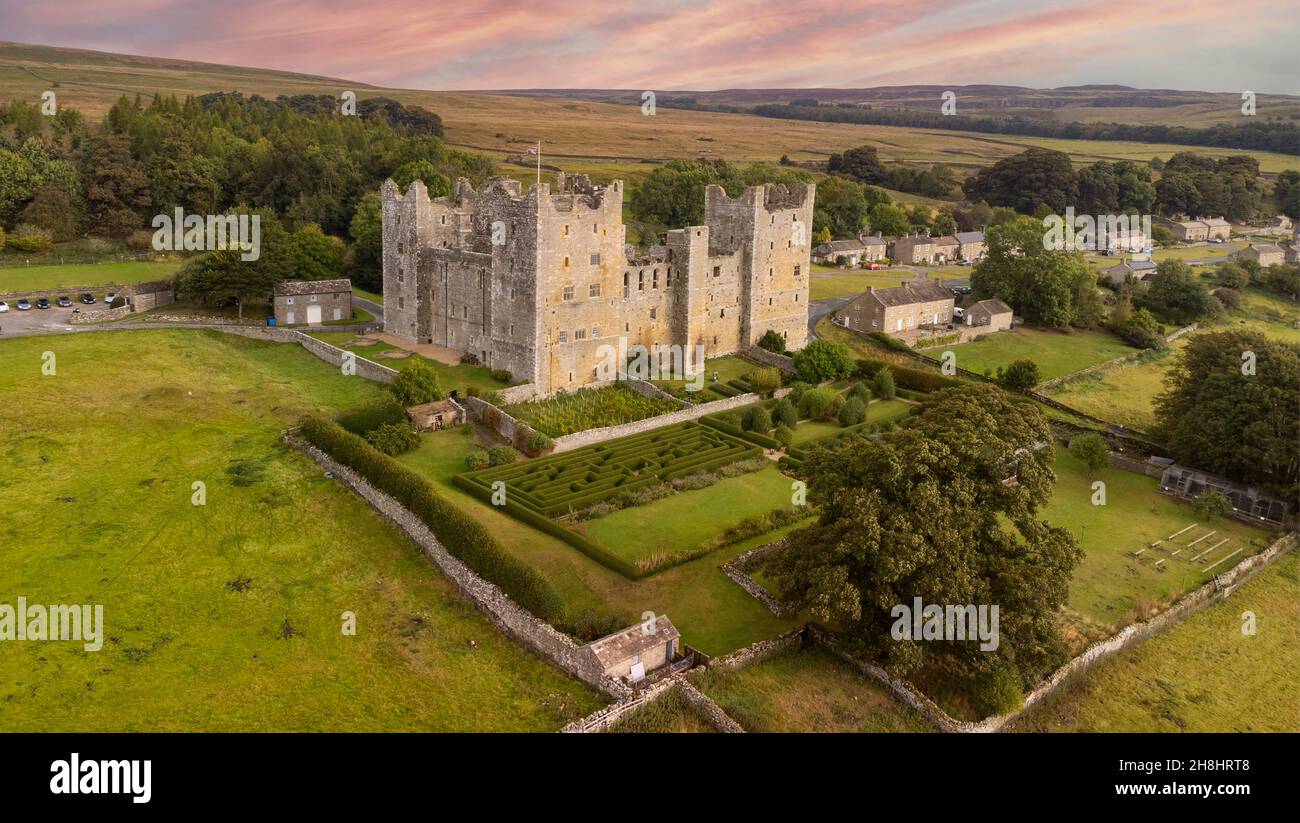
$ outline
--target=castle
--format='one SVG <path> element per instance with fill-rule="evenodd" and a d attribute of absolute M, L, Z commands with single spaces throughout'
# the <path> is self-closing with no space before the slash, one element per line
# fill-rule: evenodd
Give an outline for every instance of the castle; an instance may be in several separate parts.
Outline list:
<path fill-rule="evenodd" d="M 487 368 L 508 370 L 516 381 L 531 382 L 540 396 L 597 382 L 601 352 L 625 337 L 626 345 L 697 347 L 709 358 L 748 349 L 770 329 L 782 335 L 791 349 L 806 342 L 814 186 L 762 185 L 731 198 L 718 186 L 706 187 L 705 224 L 667 232 L 665 244 L 641 253 L 625 242 L 622 181 L 597 187 L 584 175 L 560 175 L 554 194 L 547 183 L 535 185 L 522 195 L 519 181 L 493 177 L 476 190 L 468 180 L 458 179 L 451 196 L 430 199 L 422 182 L 414 181 L 403 195 L 391 179 L 382 186 L 384 331 L 415 343 L 432 343 L 472 354 Z"/>

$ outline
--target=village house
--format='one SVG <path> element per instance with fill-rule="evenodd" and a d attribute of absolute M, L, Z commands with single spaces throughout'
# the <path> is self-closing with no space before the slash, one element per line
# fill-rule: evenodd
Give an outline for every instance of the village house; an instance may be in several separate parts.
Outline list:
<path fill-rule="evenodd" d="M 1217 239 L 1226 241 L 1230 238 L 1231 230 L 1231 224 L 1223 218 L 1219 217 L 1211 217 L 1200 220 L 1207 226 L 1207 239 Z"/>
<path fill-rule="evenodd" d="M 955 237 L 950 235 L 945 235 L 934 239 L 933 256 L 933 261 L 937 263 L 942 263 L 954 261 L 959 257 L 961 244 L 959 240 Z"/>
<path fill-rule="evenodd" d="M 1196 219 L 1189 219 L 1173 220 L 1161 217 L 1157 219 L 1157 223 L 1169 229 L 1176 239 L 1183 242 L 1192 242 L 1205 241 L 1211 239 L 1228 240 L 1231 232 L 1231 224 L 1221 217 L 1211 217 Z"/>
<path fill-rule="evenodd" d="M 406 408 L 406 415 L 417 431 L 434 431 L 464 423 L 466 419 L 465 409 L 452 398 L 448 398 Z"/>
<path fill-rule="evenodd" d="M 837 240 L 819 245 L 812 250 L 812 261 L 827 265 L 844 265 L 855 268 L 866 262 L 870 262 L 885 257 L 885 242 L 879 238 L 862 238 L 855 240 Z"/>
<path fill-rule="evenodd" d="M 984 256 L 987 250 L 985 235 L 983 231 L 974 231 L 970 232 L 957 232 L 955 238 L 959 244 L 958 254 L 961 259 L 972 263 L 979 262 Z"/>
<path fill-rule="evenodd" d="M 644 621 L 592 642 L 585 647 L 606 675 L 636 683 L 641 681 L 654 672 L 670 665 L 679 655 L 680 634 L 666 615 L 660 615 L 652 621 Z"/>
<path fill-rule="evenodd" d="M 1114 287 L 1118 287 L 1126 282 L 1139 282 L 1155 273 L 1158 264 L 1150 260 L 1128 260 L 1103 270 L 1102 273 Z"/>
<path fill-rule="evenodd" d="M 1284 263 L 1286 259 L 1285 250 L 1278 245 L 1265 243 L 1261 244 L 1252 243 L 1233 254 L 1233 258 L 1241 260 L 1252 260 L 1262 267 Z"/>
<path fill-rule="evenodd" d="M 935 252 L 934 244 L 935 238 L 925 235 L 908 235 L 888 240 L 888 255 L 891 260 L 897 263 L 908 264 L 922 264 L 932 262 Z"/>
<path fill-rule="evenodd" d="M 346 320 L 352 318 L 351 285 L 348 279 L 316 281 L 290 280 L 281 282 L 275 286 L 273 294 L 273 312 L 277 325 L 294 325 L 299 324 L 318 325 L 327 321 Z"/>
<path fill-rule="evenodd" d="M 963 324 L 969 327 L 978 328 L 983 333 L 990 333 L 1012 329 L 1014 315 L 1013 310 L 1004 302 L 998 299 L 986 299 L 974 303 L 964 309 Z"/>
<path fill-rule="evenodd" d="M 951 291 L 936 283 L 928 281 L 917 281 L 890 288 L 875 289 L 870 287 L 864 293 L 836 312 L 837 319 L 844 327 L 865 333 L 883 331 L 897 337 L 914 337 L 919 329 L 946 326 L 953 321 L 954 296 Z"/>

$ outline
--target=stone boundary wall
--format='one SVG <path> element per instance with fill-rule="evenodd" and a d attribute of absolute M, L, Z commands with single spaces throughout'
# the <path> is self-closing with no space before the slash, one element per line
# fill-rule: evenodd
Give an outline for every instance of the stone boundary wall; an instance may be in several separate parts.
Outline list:
<path fill-rule="evenodd" d="M 74 314 L 66 321 L 71 325 L 79 325 L 121 319 L 131 314 L 134 310 L 129 304 L 117 308 L 93 309 Z"/>
<path fill-rule="evenodd" d="M 283 330 L 294 336 L 299 344 L 320 359 L 338 366 L 342 364 L 344 356 L 349 354 L 353 357 L 357 375 L 377 382 L 390 383 L 399 372 L 395 369 L 380 364 L 317 339 L 305 333 L 294 330 Z"/>
<path fill-rule="evenodd" d="M 679 398 L 675 397 L 652 383 L 637 378 L 626 378 L 615 382 L 624 384 L 633 391 L 647 398 L 668 400 L 677 403 L 682 409 L 688 404 Z"/>
<path fill-rule="evenodd" d="M 559 730 L 560 733 L 596 733 L 604 731 L 627 714 L 656 699 L 677 683 L 673 676 L 657 681 L 644 690 L 636 691 L 621 699 L 597 710 L 583 718 L 568 723 Z"/>
<path fill-rule="evenodd" d="M 683 676 L 677 682 L 677 686 L 684 698 L 703 714 L 706 720 L 719 731 L 725 733 L 745 733 L 745 729 L 725 712 L 719 705 L 706 695 L 701 692 Z"/>
<path fill-rule="evenodd" d="M 774 353 L 755 345 L 737 354 L 741 358 L 763 366 L 776 367 L 785 374 L 794 375 L 796 371 L 791 357 Z"/>
<path fill-rule="evenodd" d="M 717 668 L 723 670 L 736 670 L 772 658 L 804 645 L 808 627 L 799 627 L 767 640 L 754 643 L 747 647 L 736 650 L 710 661 L 707 668 Z"/>
<path fill-rule="evenodd" d="M 1163 476 L 1164 469 L 1154 464 L 1144 461 L 1140 461 L 1112 451 L 1108 455 L 1110 467 L 1159 479 Z"/>
<path fill-rule="evenodd" d="M 749 575 L 748 571 L 764 557 L 784 546 L 788 538 L 782 539 L 750 549 L 728 562 L 720 565 L 719 569 L 734 582 L 765 606 L 778 618 L 785 615 L 778 601 L 762 586 Z"/>
<path fill-rule="evenodd" d="M 480 577 L 447 551 L 425 523 L 391 497 L 377 489 L 357 473 L 339 463 L 324 452 L 290 433 L 283 438 L 286 443 L 300 450 L 364 500 L 387 521 L 407 534 L 451 581 L 457 590 L 464 595 L 505 634 L 568 673 L 618 700 L 628 697 L 630 689 L 623 683 L 605 675 L 590 652 L 517 604 L 496 586 Z"/>
<path fill-rule="evenodd" d="M 1143 349 L 1104 362 L 1041 382 L 1034 387 L 1034 392 L 1041 392 L 1085 375 L 1098 372 L 1104 372 L 1136 360 L 1145 355 L 1148 350 Z M 1173 341 L 1196 330 L 1198 324 L 1190 324 L 1164 337 L 1166 343 Z"/>
<path fill-rule="evenodd" d="M 495 393 L 502 403 L 509 404 L 530 402 L 540 397 L 535 384 L 526 383 L 497 390 Z"/>
<path fill-rule="evenodd" d="M 554 452 L 558 453 L 679 423 L 758 402 L 763 398 L 754 392 L 737 396 L 686 407 L 677 411 L 629 423 L 581 431 L 554 439 Z"/>
<path fill-rule="evenodd" d="M 514 418 L 495 405 L 479 397 L 466 396 L 457 399 L 467 410 L 471 418 L 490 428 L 518 450 L 528 453 L 526 447 L 528 439 L 537 431 L 525 423 Z"/>

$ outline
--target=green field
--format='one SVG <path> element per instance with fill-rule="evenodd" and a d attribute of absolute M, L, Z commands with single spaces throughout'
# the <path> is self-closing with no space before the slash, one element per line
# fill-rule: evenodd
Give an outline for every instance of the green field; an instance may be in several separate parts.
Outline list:
<path fill-rule="evenodd" d="M 0 293 L 57 289 L 61 288 L 129 285 L 171 277 L 180 266 L 180 262 L 124 262 L 88 264 L 14 266 L 5 258 L 0 258 L 0 264 L 9 267 L 0 267 Z M 98 299 L 103 293 L 92 290 Z"/>
<path fill-rule="evenodd" d="M 955 353 L 957 366 L 981 374 L 987 369 L 995 374 L 999 366 L 1005 368 L 1016 360 L 1027 359 L 1036 362 L 1042 381 L 1061 376 L 1136 352 L 1118 337 L 1103 331 L 1055 331 L 1021 326 L 1012 331 L 995 333 L 975 342 L 926 350 L 925 355 L 935 360 L 941 359 L 945 350 Z"/>
<path fill-rule="evenodd" d="M 1057 478 L 1049 504 L 1040 513 L 1040 518 L 1073 533 L 1085 554 L 1071 581 L 1068 601 L 1070 622 L 1088 639 L 1096 639 L 1149 614 L 1267 545 L 1274 535 L 1227 517 L 1204 523 L 1155 549 L 1147 546 L 1199 521 L 1192 508 L 1158 492 L 1156 479 L 1135 473 L 1109 468 L 1092 474 L 1063 448 L 1058 448 L 1054 469 Z M 1105 482 L 1106 505 L 1092 505 L 1093 481 Z M 1229 541 L 1196 563 L 1190 559 L 1225 538 Z M 1202 570 L 1239 549 L 1243 551 L 1206 574 Z M 1187 544 L 1213 530 L 1218 533 L 1188 549 Z M 1145 550 L 1138 559 L 1129 555 L 1140 548 Z M 1154 563 L 1164 559 L 1163 572 Z"/>
<path fill-rule="evenodd" d="M 90 653 L 74 642 L 11 643 L 0 660 L 3 727 L 12 731 L 551 730 L 600 706 L 604 698 L 507 640 L 429 563 L 418 548 L 304 456 L 278 442 L 281 431 L 307 411 L 331 411 L 374 400 L 382 389 L 321 362 L 299 347 L 194 330 L 157 330 L 0 340 L 0 447 L 0 542 L 7 548 L 0 574 L 6 602 L 102 604 L 105 625 L 103 650 Z M 356 636 L 341 634 L 342 612 L 356 613 Z M 193 482 L 206 483 L 206 506 L 191 505 Z M 45 350 L 56 355 L 57 376 L 40 374 Z"/>
<path fill-rule="evenodd" d="M 607 733 L 649 733 L 653 734 L 676 733 L 713 733 L 717 731 L 694 705 L 685 699 L 676 687 L 670 687 L 661 695 L 621 717 L 607 729 Z"/>
<path fill-rule="evenodd" d="M 586 535 L 600 545 L 633 562 L 696 548 L 744 519 L 791 506 L 791 479 L 782 474 L 772 464 L 758 471 L 723 479 L 704 489 L 680 492 L 644 505 L 629 507 L 583 523 Z"/>
<path fill-rule="evenodd" d="M 1161 355 L 1156 353 L 1104 371 L 1091 373 L 1075 380 L 1049 388 L 1047 392 L 1052 398 L 1084 413 L 1142 432 L 1152 432 L 1156 427 L 1153 399 L 1164 390 L 1163 380 L 1185 346 L 1187 337 L 1172 342 L 1168 352 Z"/>
<path fill-rule="evenodd" d="M 793 626 L 793 621 L 776 619 L 768 610 L 724 575 L 717 567 L 749 549 L 780 538 L 798 526 L 791 526 L 727 547 L 635 581 L 591 559 L 557 537 L 544 533 L 471 495 L 453 483 L 453 478 L 465 471 L 465 457 L 478 443 L 469 428 L 422 434 L 421 448 L 401 456 L 400 461 L 429 478 L 444 498 L 475 516 L 507 551 L 538 569 L 560 593 L 570 614 L 589 609 L 618 617 L 622 623 L 632 625 L 647 610 L 669 615 L 687 643 L 709 654 L 720 654 L 775 635 Z"/>
<path fill-rule="evenodd" d="M 865 270 L 847 270 L 816 266 L 809 282 L 809 300 L 814 302 L 824 300 L 854 297 L 863 293 L 869 286 L 875 288 L 892 288 L 923 273 L 928 279 L 940 282 L 968 278 L 970 274 L 970 268 L 952 266 L 945 268 L 924 271 L 892 268 L 873 271 Z"/>
<path fill-rule="evenodd" d="M 1011 731 L 1170 732 L 1300 732 L 1300 572 L 1300 554 L 1293 550 L 1256 576 L 1225 602 L 1219 603 L 1089 669 L 1039 705 L 1033 706 L 1012 725 Z M 1243 633 L 1243 614 L 1254 613 L 1257 623 L 1254 636 Z"/>
<path fill-rule="evenodd" d="M 484 367 L 461 364 L 451 365 L 412 354 L 408 357 L 392 358 L 384 356 L 384 352 L 400 352 L 399 347 L 377 340 L 367 345 L 358 343 L 358 335 L 350 332 L 312 332 L 310 336 L 399 371 L 410 367 L 411 363 L 419 360 L 432 367 L 438 374 L 441 388 L 445 391 L 456 389 L 464 392 L 471 387 L 486 392 L 494 391 L 507 387 L 507 384 L 493 378 L 490 370 Z"/>
<path fill-rule="evenodd" d="M 923 720 L 900 704 L 880 686 L 828 654 L 817 650 L 795 650 L 734 670 L 711 669 L 691 676 L 697 687 L 712 699 L 749 732 L 920 732 L 933 730 Z"/>

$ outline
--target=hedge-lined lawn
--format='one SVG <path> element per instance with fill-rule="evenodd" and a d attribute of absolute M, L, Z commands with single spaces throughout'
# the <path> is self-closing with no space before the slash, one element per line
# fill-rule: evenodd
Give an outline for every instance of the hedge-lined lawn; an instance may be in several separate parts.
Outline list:
<path fill-rule="evenodd" d="M 903 706 L 881 687 L 825 652 L 818 650 L 794 650 L 735 670 L 708 669 L 702 674 L 690 675 L 695 685 L 749 732 L 917 732 L 934 731 L 923 720 Z"/>
<path fill-rule="evenodd" d="M 633 422 L 679 410 L 682 405 L 676 401 L 658 397 L 646 397 L 623 385 L 615 385 L 594 389 L 581 389 L 575 392 L 560 394 L 545 400 L 507 405 L 502 408 L 507 414 L 552 437 L 558 437 L 576 432 Z"/>
<path fill-rule="evenodd" d="M 706 488 L 680 492 L 644 505 L 630 507 L 584 522 L 583 527 L 588 537 L 617 555 L 633 562 L 698 547 L 747 518 L 792 506 L 791 481 L 771 464 L 758 471 L 723 479 Z"/>
<path fill-rule="evenodd" d="M 1151 355 L 1149 359 L 1141 359 L 1052 388 L 1048 393 L 1055 399 L 1077 410 L 1136 430 L 1149 432 L 1156 426 L 1153 399 L 1164 390 L 1163 381 L 1188 339 L 1184 336 L 1170 344 L 1170 350 L 1161 356 Z"/>
<path fill-rule="evenodd" d="M 180 266 L 180 262 L 157 262 L 137 261 L 89 264 L 16 266 L 11 258 L 0 258 L 0 293 L 15 291 L 55 289 L 67 287 L 109 285 L 127 285 L 171 277 Z"/>
<path fill-rule="evenodd" d="M 873 399 L 867 408 L 867 413 L 864 422 L 871 423 L 900 419 L 907 414 L 914 404 L 898 399 L 889 400 Z M 793 446 L 800 446 L 819 439 L 832 436 L 841 431 L 842 427 L 837 422 L 802 420 L 794 430 Z"/>
<path fill-rule="evenodd" d="M 391 358 L 378 356 L 383 352 L 400 350 L 396 346 L 380 341 L 367 345 L 345 345 L 359 337 L 351 332 L 311 332 L 310 335 L 322 341 L 398 370 L 406 370 L 414 361 L 419 360 L 431 366 L 437 373 L 443 390 L 457 389 L 463 393 L 470 387 L 486 392 L 495 391 L 506 388 L 509 384 L 493 379 L 490 370 L 484 367 L 462 364 L 450 365 L 414 354 L 404 358 Z"/>
<path fill-rule="evenodd" d="M 1300 732 L 1300 555 L 1293 550 L 1265 569 L 1231 597 L 1089 669 L 1015 722 L 1013 731 L 1184 732 Z M 1243 613 L 1250 611 L 1257 617 L 1256 634 L 1243 634 Z"/>
<path fill-rule="evenodd" d="M 590 558 L 559 538 L 542 532 L 475 497 L 454 484 L 453 478 L 465 471 L 465 457 L 477 442 L 462 429 L 423 434 L 420 448 L 398 459 L 428 477 L 447 500 L 469 512 L 510 552 L 538 569 L 564 597 L 566 609 L 574 614 L 586 609 L 616 616 L 627 626 L 637 621 L 646 610 L 669 615 L 687 642 L 709 654 L 721 654 L 775 635 L 794 625 L 794 621 L 780 620 L 717 569 L 719 565 L 756 546 L 778 539 L 798 526 L 790 526 L 717 551 L 638 580 L 632 580 Z"/>
<path fill-rule="evenodd" d="M 995 375 L 999 366 L 1005 368 L 1016 360 L 1029 359 L 1037 364 L 1041 380 L 1045 380 L 1071 373 L 1129 354 L 1136 351 L 1117 336 L 1101 330 L 1062 332 L 1020 326 L 1013 331 L 993 333 L 976 342 L 940 347 L 922 352 L 933 360 L 941 359 L 945 350 L 955 353 L 957 366 L 979 374 L 988 369 Z"/>
<path fill-rule="evenodd" d="M 282 429 L 310 411 L 329 411 L 373 401 L 382 389 L 360 377 L 347 377 L 299 347 L 195 330 L 159 329 L 0 340 L 0 543 L 6 547 L 0 589 L 33 602 L 102 604 L 106 626 L 103 650 L 89 654 L 72 642 L 9 644 L 0 659 L 0 689 L 5 729 L 34 731 L 331 730 L 552 730 L 602 704 L 600 695 L 507 640 L 400 534 L 302 454 L 278 442 Z M 57 377 L 41 377 L 41 355 L 47 349 L 57 356 Z M 192 482 L 206 482 L 206 506 L 191 505 Z M 342 612 L 356 613 L 357 635 L 341 634 Z"/>
<path fill-rule="evenodd" d="M 1092 474 L 1063 448 L 1058 448 L 1054 469 L 1057 478 L 1049 505 L 1040 511 L 1040 517 L 1055 526 L 1066 528 L 1079 539 L 1085 555 L 1073 575 L 1068 602 L 1073 620 L 1086 635 L 1109 634 L 1136 618 L 1135 609 L 1150 609 L 1164 605 L 1271 543 L 1272 534 L 1226 517 L 1200 525 L 1169 542 L 1167 551 L 1145 547 L 1199 521 L 1192 508 L 1158 492 L 1156 478 L 1110 468 Z M 1091 502 L 1093 481 L 1105 482 L 1106 506 L 1094 506 Z M 1205 575 L 1201 570 L 1240 547 L 1244 551 Z M 1225 537 L 1231 540 L 1195 564 L 1189 560 Z M 1219 533 L 1188 550 L 1186 544 L 1212 530 Z M 1155 570 L 1154 563 L 1163 558 L 1166 571 Z M 1145 549 L 1140 559 L 1128 556 L 1131 551 Z M 1176 558 L 1169 553 L 1181 549 Z"/>

